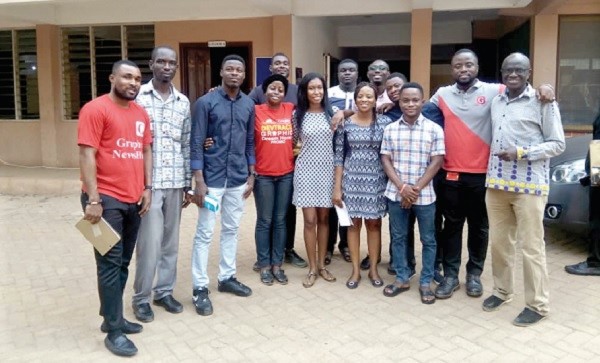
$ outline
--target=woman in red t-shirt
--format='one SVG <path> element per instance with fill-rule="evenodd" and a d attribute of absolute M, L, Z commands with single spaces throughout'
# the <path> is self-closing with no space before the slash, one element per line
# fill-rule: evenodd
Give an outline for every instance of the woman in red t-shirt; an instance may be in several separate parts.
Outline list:
<path fill-rule="evenodd" d="M 258 267 L 260 268 L 260 279 L 263 284 L 272 285 L 274 280 L 284 285 L 289 281 L 281 267 L 283 261 L 286 238 L 286 212 L 291 202 L 294 170 L 292 117 L 294 105 L 283 101 L 288 87 L 288 80 L 282 75 L 275 74 L 268 77 L 262 84 L 262 88 L 267 99 L 267 103 L 255 106 L 255 123 L 254 130 L 256 163 L 255 167 L 256 173 L 254 192 L 257 215 L 255 234 Z"/>

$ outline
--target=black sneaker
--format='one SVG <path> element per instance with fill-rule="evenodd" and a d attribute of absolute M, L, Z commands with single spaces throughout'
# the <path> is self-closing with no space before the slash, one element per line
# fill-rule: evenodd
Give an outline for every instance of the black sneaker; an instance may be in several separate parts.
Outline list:
<path fill-rule="evenodd" d="M 466 292 L 468 296 L 473 297 L 480 297 L 483 293 L 483 289 L 481 281 L 479 276 L 471 274 L 467 274 L 466 281 Z"/>
<path fill-rule="evenodd" d="M 183 307 L 181 303 L 174 299 L 172 295 L 167 295 L 160 299 L 154 300 L 153 303 L 155 305 L 164 307 L 167 312 L 174 313 L 180 313 L 183 311 Z"/>
<path fill-rule="evenodd" d="M 121 333 L 122 334 L 108 334 L 104 341 L 106 347 L 109 351 L 118 356 L 122 356 L 127 357 L 135 355 L 138 351 L 136 347 L 132 341 L 128 339 L 125 335 Z"/>
<path fill-rule="evenodd" d="M 390 275 L 396 276 L 396 272 L 394 268 L 393 267 L 392 263 L 391 261 L 388 265 L 387 269 L 387 273 Z"/>
<path fill-rule="evenodd" d="M 218 282 L 218 292 L 224 292 L 231 293 L 237 296 L 244 297 L 250 296 L 252 294 L 252 290 L 247 286 L 240 282 L 233 276 L 228 279 Z"/>
<path fill-rule="evenodd" d="M 434 271 L 434 275 L 433 279 L 434 283 L 435 283 L 438 285 L 442 283 L 444 279 L 444 277 L 441 272 L 441 270 L 435 269 Z"/>
<path fill-rule="evenodd" d="M 127 321 L 126 319 L 123 319 L 124 323 L 122 327 L 121 326 L 121 331 L 125 334 L 135 334 L 139 333 L 143 330 L 143 326 L 139 324 Z M 108 327 L 106 323 L 106 321 L 104 321 L 101 325 L 100 330 L 104 333 L 108 333 Z"/>
<path fill-rule="evenodd" d="M 133 308 L 134 314 L 137 320 L 146 323 L 152 322 L 154 319 L 154 315 L 149 303 L 144 303 L 140 304 L 133 304 Z"/>
<path fill-rule="evenodd" d="M 296 267 L 303 268 L 307 268 L 308 264 L 303 258 L 296 253 L 294 249 L 290 249 L 285 251 L 285 255 L 284 259 L 286 263 L 289 263 Z"/>
<path fill-rule="evenodd" d="M 195 307 L 197 314 L 204 316 L 212 315 L 213 311 L 212 303 L 207 295 L 211 292 L 206 288 L 201 288 L 193 290 L 193 303 Z"/>
<path fill-rule="evenodd" d="M 260 268 L 258 264 L 258 261 L 256 261 L 253 266 L 252 269 L 255 272 L 260 272 Z"/>
<path fill-rule="evenodd" d="M 443 299 L 447 299 L 451 297 L 455 291 L 459 289 L 460 287 L 459 281 L 457 277 L 446 277 L 440 285 L 436 288 L 435 293 L 436 298 Z"/>
<path fill-rule="evenodd" d="M 410 270 L 409 275 L 409 280 L 416 276 L 416 270 L 413 266 Z"/>
<path fill-rule="evenodd" d="M 360 268 L 362 270 L 368 270 L 370 267 L 370 259 L 368 254 L 362 261 L 361 259 Z"/>
<path fill-rule="evenodd" d="M 584 261 L 577 264 L 565 266 L 565 271 L 570 274 L 585 276 L 600 276 L 600 267 L 594 266 L 589 266 L 588 261 Z"/>
<path fill-rule="evenodd" d="M 509 299 L 505 300 L 498 297 L 494 295 L 491 295 L 491 296 L 485 299 L 482 305 L 483 310 L 489 312 L 495 311 L 499 309 L 501 306 L 511 301 L 513 299 Z"/>
<path fill-rule="evenodd" d="M 528 308 L 525 308 L 513 321 L 513 325 L 521 327 L 527 327 L 535 324 L 546 318 L 546 316 L 540 314 Z"/>

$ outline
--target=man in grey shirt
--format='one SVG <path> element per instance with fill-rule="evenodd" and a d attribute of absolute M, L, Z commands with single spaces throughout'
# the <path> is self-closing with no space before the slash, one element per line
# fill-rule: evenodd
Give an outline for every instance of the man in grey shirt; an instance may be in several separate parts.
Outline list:
<path fill-rule="evenodd" d="M 523 267 L 526 308 L 514 319 L 513 324 L 519 326 L 530 326 L 545 318 L 549 312 L 549 285 L 545 251 L 543 217 L 549 189 L 549 159 L 562 153 L 565 148 L 564 134 L 557 102 L 543 104 L 536 97 L 535 91 L 528 83 L 531 71 L 530 60 L 522 53 L 513 53 L 504 60 L 501 70 L 503 82 L 506 86 L 506 91 L 496 96 L 492 101 L 491 109 L 492 125 L 492 140 L 485 185 L 487 189 L 485 200 L 489 219 L 489 234 L 492 251 L 492 270 L 494 281 L 493 294 L 483 302 L 483 311 L 494 311 L 513 299 L 514 293 L 514 266 L 517 238 L 523 251 Z"/>

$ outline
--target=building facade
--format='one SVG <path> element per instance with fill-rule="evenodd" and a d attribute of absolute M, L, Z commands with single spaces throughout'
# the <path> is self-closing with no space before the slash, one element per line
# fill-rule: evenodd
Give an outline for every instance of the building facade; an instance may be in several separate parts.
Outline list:
<path fill-rule="evenodd" d="M 131 1 L 101 0 L 0 0 L 0 162 L 26 166 L 77 167 L 78 161 L 76 139 L 78 110 L 86 101 L 109 91 L 108 76 L 113 62 L 126 57 L 139 64 L 146 79 L 151 75 L 147 66 L 151 49 L 156 45 L 170 45 L 179 53 L 180 69 L 174 83 L 193 100 L 218 82 L 219 62 L 226 54 L 236 53 L 247 59 L 247 74 L 244 88 L 249 89 L 261 81 L 267 71 L 269 57 L 276 52 L 286 52 L 292 64 L 291 81 L 311 71 L 322 72 L 333 85 L 336 81 L 335 66 L 340 59 L 348 57 L 358 60 L 361 77 L 366 79 L 366 65 L 375 58 L 388 60 L 393 71 L 400 71 L 423 85 L 428 94 L 450 81 L 449 62 L 452 53 L 463 47 L 473 48 L 480 57 L 481 79 L 494 81 L 499 79 L 500 62 L 509 52 L 520 51 L 529 55 L 533 62 L 533 84 L 549 83 L 555 86 L 561 107 L 565 129 L 580 132 L 590 132 L 592 119 L 600 111 L 600 43 L 596 40 L 600 31 L 600 0 L 444 0 L 374 0 L 367 2 L 355 0 L 211 0 Z"/>

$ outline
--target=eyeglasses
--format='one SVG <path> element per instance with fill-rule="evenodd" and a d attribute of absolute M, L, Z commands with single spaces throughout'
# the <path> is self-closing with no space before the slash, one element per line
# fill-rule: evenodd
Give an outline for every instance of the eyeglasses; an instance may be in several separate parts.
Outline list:
<path fill-rule="evenodd" d="M 377 71 L 377 70 L 381 71 L 385 71 L 389 70 L 388 66 L 382 65 L 371 65 L 367 68 L 371 71 Z"/>
<path fill-rule="evenodd" d="M 501 72 L 506 75 L 510 75 L 513 73 L 514 73 L 518 75 L 523 75 L 527 73 L 531 69 L 517 68 L 505 68 L 501 69 Z"/>

